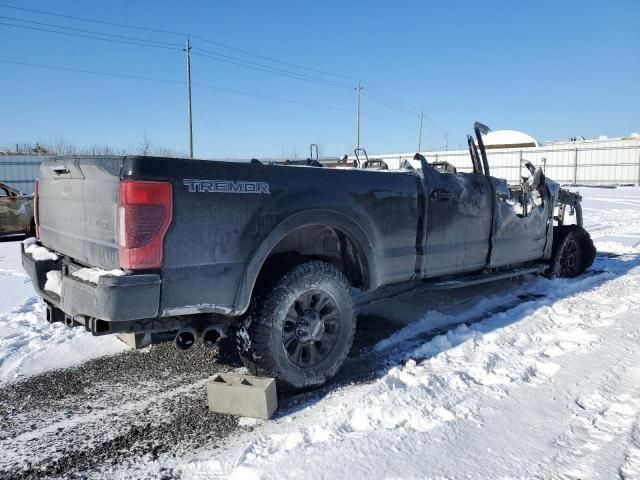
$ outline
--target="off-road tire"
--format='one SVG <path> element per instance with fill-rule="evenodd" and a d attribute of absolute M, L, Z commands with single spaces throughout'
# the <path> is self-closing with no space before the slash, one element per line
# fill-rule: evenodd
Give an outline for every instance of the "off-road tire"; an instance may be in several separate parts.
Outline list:
<path fill-rule="evenodd" d="M 549 268 L 547 272 L 547 276 L 552 277 L 565 277 L 570 278 L 575 277 L 583 273 L 587 268 L 591 266 L 595 258 L 596 250 L 589 234 L 584 228 L 576 225 L 554 226 L 553 237 L 552 255 Z"/>
<path fill-rule="evenodd" d="M 261 288 L 252 301 L 248 315 L 238 333 L 238 347 L 241 359 L 252 375 L 274 377 L 280 390 L 298 391 L 320 386 L 333 377 L 341 367 L 351 349 L 356 327 L 355 308 L 350 286 L 346 277 L 331 264 L 321 261 L 308 261 L 294 267 L 280 277 L 269 287 Z M 291 324 L 298 325 L 303 316 L 296 317 L 296 311 L 300 311 L 300 303 L 306 300 L 307 308 L 303 311 L 313 313 L 314 298 L 331 305 L 331 309 L 318 305 L 322 326 L 313 332 L 322 331 L 322 337 L 315 341 L 304 338 L 308 343 L 298 341 L 297 326 L 294 333 L 301 349 L 309 348 L 308 358 L 313 357 L 317 364 L 304 365 L 299 354 L 297 358 L 298 364 L 294 363 L 294 354 L 290 353 L 291 345 Z M 332 348 L 322 347 L 334 341 Z M 292 322 L 292 316 L 298 319 L 298 323 Z"/>

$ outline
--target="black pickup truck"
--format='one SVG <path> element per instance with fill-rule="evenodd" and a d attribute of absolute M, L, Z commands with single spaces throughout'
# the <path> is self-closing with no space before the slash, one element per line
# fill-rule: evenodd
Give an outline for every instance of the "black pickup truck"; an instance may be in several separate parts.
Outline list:
<path fill-rule="evenodd" d="M 582 273 L 592 262 L 596 253 L 588 233 L 583 229 L 579 195 L 563 190 L 529 163 L 530 175 L 517 186 L 490 175 L 479 124 L 475 125 L 477 141 L 468 137 L 473 173 L 457 173 L 454 168 L 435 168 L 420 154 L 396 171 L 361 168 L 328 168 L 311 161 L 309 165 L 246 163 L 132 156 L 68 156 L 46 161 L 41 166 L 35 190 L 36 239 L 23 243 L 22 263 L 47 305 L 47 319 L 85 328 L 96 335 L 131 332 L 176 332 L 176 345 L 186 349 L 200 336 L 206 344 L 218 340 L 221 325 L 235 328 L 241 357 L 252 373 L 276 377 L 280 385 L 296 390 L 322 384 L 339 370 L 353 342 L 355 317 L 352 287 L 368 290 L 387 284 L 411 281 L 429 282 L 436 290 L 531 273 L 570 277 Z M 577 225 L 564 225 L 566 208 L 576 213 Z"/>

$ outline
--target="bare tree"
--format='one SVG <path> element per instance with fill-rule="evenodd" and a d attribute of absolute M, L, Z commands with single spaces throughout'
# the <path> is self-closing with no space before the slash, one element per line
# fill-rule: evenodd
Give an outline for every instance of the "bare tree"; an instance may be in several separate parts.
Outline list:
<path fill-rule="evenodd" d="M 79 147 L 62 139 L 60 139 L 50 142 L 43 142 L 16 144 L 9 146 L 0 147 L 0 151 L 4 154 L 61 156 L 66 155 L 124 155 L 135 154 L 147 156 L 178 157 L 187 158 L 186 153 L 177 151 L 165 146 L 153 144 L 148 138 L 145 131 L 143 142 L 135 146 L 127 148 L 115 148 L 111 146 L 95 144 L 83 147 Z"/>
<path fill-rule="evenodd" d="M 145 156 L 149 156 L 151 148 L 151 144 L 148 138 L 146 131 L 144 131 L 144 135 L 143 140 L 139 146 L 138 150 L 140 155 Z"/>

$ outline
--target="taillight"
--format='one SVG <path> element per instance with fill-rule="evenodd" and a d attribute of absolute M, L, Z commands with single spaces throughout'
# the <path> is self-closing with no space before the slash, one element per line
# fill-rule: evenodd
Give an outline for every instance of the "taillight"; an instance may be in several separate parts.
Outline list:
<path fill-rule="evenodd" d="M 118 231 L 119 263 L 121 268 L 130 270 L 160 268 L 163 260 L 163 240 L 172 219 L 172 193 L 171 184 L 166 182 L 157 182 L 126 180 L 120 182 L 118 204 Z"/>
<path fill-rule="evenodd" d="M 40 232 L 39 209 L 39 181 L 37 178 L 34 183 L 34 214 L 35 232 L 36 238 L 40 239 Z"/>

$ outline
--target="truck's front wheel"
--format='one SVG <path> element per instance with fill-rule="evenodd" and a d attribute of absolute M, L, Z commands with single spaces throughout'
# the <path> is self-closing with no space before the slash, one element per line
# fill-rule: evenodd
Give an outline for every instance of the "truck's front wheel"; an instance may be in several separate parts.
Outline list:
<path fill-rule="evenodd" d="M 254 298 L 249 315 L 238 334 L 238 344 L 241 357 L 248 370 L 255 375 L 275 377 L 279 386 L 289 390 L 298 390 L 321 385 L 334 376 L 342 365 L 351 347 L 356 325 L 354 304 L 349 283 L 345 276 L 332 265 L 321 261 L 308 261 L 292 269 Z"/>
<path fill-rule="evenodd" d="M 576 225 L 554 226 L 553 239 L 552 256 L 549 269 L 546 274 L 551 277 L 574 277 L 583 273 L 593 262 L 596 254 L 596 250 L 588 232 L 583 228 Z"/>

